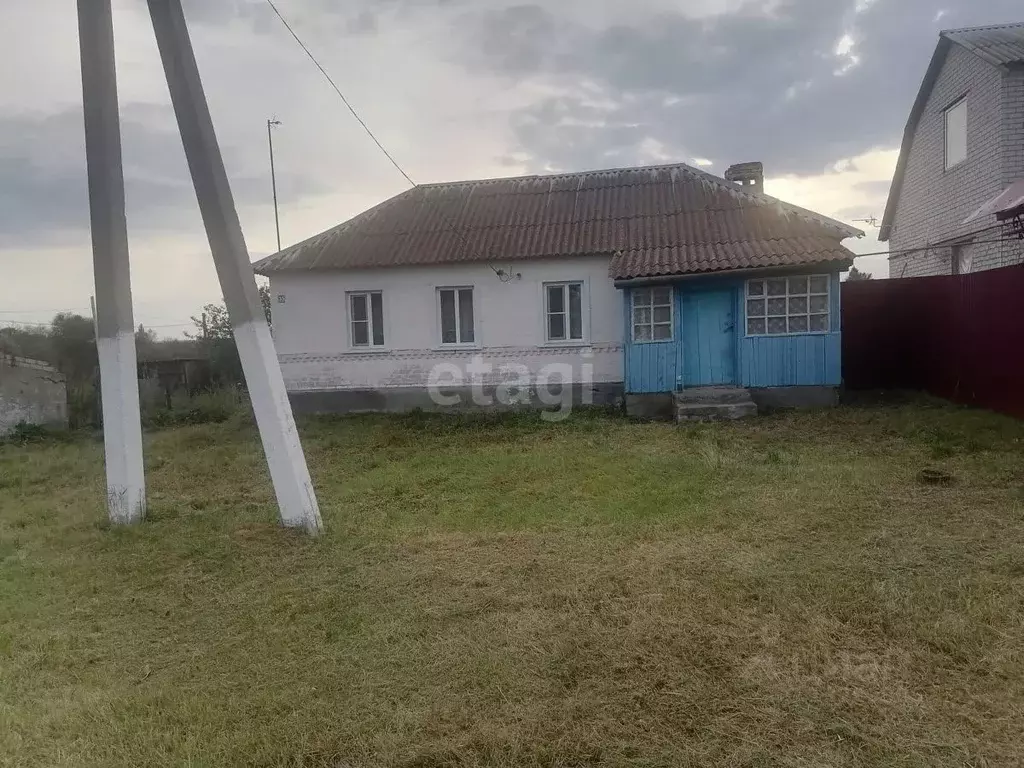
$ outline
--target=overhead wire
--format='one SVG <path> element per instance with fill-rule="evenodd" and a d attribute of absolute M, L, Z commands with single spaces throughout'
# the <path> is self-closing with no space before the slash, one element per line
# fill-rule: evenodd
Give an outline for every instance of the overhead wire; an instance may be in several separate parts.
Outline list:
<path fill-rule="evenodd" d="M 416 183 L 387 149 L 356 110 L 324 67 L 318 60 L 277 7 L 273 0 L 265 0 L 292 37 L 321 73 L 359 124 L 384 155 L 412 187 L 417 187 Z M 933 244 L 917 248 L 890 250 L 861 254 L 855 254 L 855 258 L 884 255 L 898 255 L 928 251 L 940 246 Z M 453 222 L 442 213 L 441 215 L 452 227 L 453 233 L 460 239 L 467 250 L 474 250 Z M 1007 237 L 993 240 L 975 240 L 971 244 L 981 244 L 1005 242 Z M 488 260 L 488 265 L 500 278 L 504 279 L 502 270 L 496 269 Z M 985 232 L 999 228 L 999 224 L 978 231 Z"/>
<path fill-rule="evenodd" d="M 414 189 L 417 185 L 410 175 L 388 150 L 351 103 L 331 76 L 280 11 L 273 0 L 265 0 L 271 9 L 295 41 L 320 72 L 351 114 L 382 153 Z M 465 249 L 471 252 L 475 250 L 461 232 L 456 224 L 442 212 L 438 212 L 440 216 L 450 225 L 454 234 L 462 243 Z M 495 267 L 485 258 L 487 265 L 501 280 L 505 281 L 513 278 L 509 274 Z"/>

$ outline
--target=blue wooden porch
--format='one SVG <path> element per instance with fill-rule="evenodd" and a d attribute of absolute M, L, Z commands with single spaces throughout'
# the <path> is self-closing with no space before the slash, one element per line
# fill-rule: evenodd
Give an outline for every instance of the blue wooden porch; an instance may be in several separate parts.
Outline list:
<path fill-rule="evenodd" d="M 701 277 L 624 287 L 626 328 L 625 359 L 625 390 L 631 394 L 665 393 L 696 386 L 735 385 L 750 388 L 806 386 L 838 386 L 841 381 L 841 348 L 839 271 L 789 272 L 757 275 Z M 776 317 L 780 306 L 786 306 L 785 315 Z"/>

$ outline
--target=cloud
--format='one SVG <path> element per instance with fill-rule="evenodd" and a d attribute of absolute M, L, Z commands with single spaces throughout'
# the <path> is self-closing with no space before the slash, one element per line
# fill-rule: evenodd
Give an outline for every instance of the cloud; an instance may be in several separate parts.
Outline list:
<path fill-rule="evenodd" d="M 633 158 L 644 139 L 654 139 L 681 158 L 699 156 L 720 158 L 725 163 L 759 158 L 776 173 L 816 173 L 839 157 L 856 155 L 876 146 L 896 143 L 937 39 L 936 13 L 941 5 L 934 0 L 881 0 L 868 4 L 854 0 L 780 0 L 774 3 L 747 3 L 735 11 L 695 18 L 679 10 L 634 14 L 631 20 L 599 29 L 540 5 L 515 6 L 481 12 L 471 37 L 480 43 L 465 54 L 469 60 L 510 78 L 530 77 L 546 84 L 552 93 L 513 119 L 520 150 L 532 157 L 535 167 L 576 167 L 584 156 L 601 165 L 604 157 Z M 976 24 L 1015 18 L 1020 9 L 1014 0 L 991 0 L 981 9 L 965 2 L 942 17 L 945 27 L 954 22 Z"/>
<path fill-rule="evenodd" d="M 83 117 L 79 107 L 48 114 L 15 114 L 0 119 L 0 248 L 29 245 L 62 244 L 80 238 L 89 225 L 88 195 Z M 153 232 L 175 232 L 198 221 L 198 207 L 172 111 L 165 106 L 131 103 L 121 107 L 121 126 L 127 217 L 132 230 L 143 235 Z M 318 178 L 284 171 L 279 178 L 279 197 L 284 205 L 327 189 Z M 253 171 L 235 174 L 233 187 L 238 205 L 266 203 L 265 173 Z M 229 147 L 224 152 L 229 165 L 245 169 L 248 160 L 237 148 Z"/>

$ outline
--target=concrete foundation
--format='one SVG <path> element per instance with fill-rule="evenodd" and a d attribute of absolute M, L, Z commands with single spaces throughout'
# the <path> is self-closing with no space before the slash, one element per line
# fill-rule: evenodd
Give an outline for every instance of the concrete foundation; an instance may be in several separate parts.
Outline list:
<path fill-rule="evenodd" d="M 673 393 L 668 392 L 664 393 L 630 394 L 625 395 L 625 407 L 627 416 L 646 421 L 673 421 L 675 417 L 675 404 Z"/>
<path fill-rule="evenodd" d="M 781 410 L 812 408 L 828 408 L 837 406 L 839 401 L 838 391 L 837 387 L 823 386 L 796 386 L 792 387 L 766 388 L 749 390 L 752 399 L 756 404 L 760 412 L 764 413 Z"/>
<path fill-rule="evenodd" d="M 432 412 L 450 412 L 457 413 L 490 410 L 500 411 L 556 409 L 596 406 L 601 407 L 621 407 L 623 400 L 623 383 L 601 383 L 590 385 L 552 385 L 539 391 L 535 388 L 508 391 L 498 386 L 440 388 L 435 392 L 419 387 L 402 387 L 379 389 L 304 391 L 290 392 L 289 396 L 296 413 L 311 414 L 348 413 L 399 413 L 419 409 Z"/>

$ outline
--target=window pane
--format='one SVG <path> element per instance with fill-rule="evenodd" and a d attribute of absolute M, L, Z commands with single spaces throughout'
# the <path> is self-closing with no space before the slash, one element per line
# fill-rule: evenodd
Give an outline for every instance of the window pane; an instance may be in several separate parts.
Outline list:
<path fill-rule="evenodd" d="M 647 325 L 634 325 L 634 340 L 639 341 L 651 341 L 651 326 Z"/>
<path fill-rule="evenodd" d="M 368 319 L 367 315 L 366 296 L 361 294 L 350 296 L 351 302 L 352 321 L 365 321 Z"/>
<path fill-rule="evenodd" d="M 810 311 L 818 313 L 828 311 L 828 296 L 812 296 L 809 303 Z"/>
<path fill-rule="evenodd" d="M 756 318 L 752 319 L 748 319 L 747 332 L 749 334 L 764 334 L 766 330 L 766 320 L 763 318 Z"/>
<path fill-rule="evenodd" d="M 758 280 L 748 281 L 748 296 L 764 296 L 764 281 Z"/>
<path fill-rule="evenodd" d="M 566 338 L 565 333 L 565 314 L 548 314 L 548 338 L 551 340 L 563 340 Z"/>
<path fill-rule="evenodd" d="M 641 307 L 634 309 L 634 324 L 644 324 L 652 322 L 652 311 L 650 308 Z"/>
<path fill-rule="evenodd" d="M 808 301 L 807 297 L 794 297 L 789 299 L 789 314 L 805 314 L 808 310 Z"/>
<path fill-rule="evenodd" d="M 808 277 L 795 277 L 793 278 L 789 278 L 789 293 L 794 294 L 807 293 Z"/>
<path fill-rule="evenodd" d="M 460 337 L 459 341 L 463 343 L 471 343 L 475 341 L 474 317 L 473 304 L 473 293 L 472 289 L 461 289 L 459 292 L 459 321 Z"/>
<path fill-rule="evenodd" d="M 671 328 L 671 324 L 660 324 L 654 326 L 653 336 L 654 334 L 654 340 L 668 340 L 672 338 Z"/>
<path fill-rule="evenodd" d="M 829 278 L 826 276 L 816 276 L 810 278 L 810 292 L 823 294 L 828 292 L 829 284 Z"/>
<path fill-rule="evenodd" d="M 671 301 L 671 288 L 667 287 L 660 287 L 652 289 L 653 301 L 654 304 L 669 304 Z"/>
<path fill-rule="evenodd" d="M 569 286 L 569 309 L 570 339 L 579 340 L 583 339 L 582 328 L 582 284 L 574 284 Z"/>
<path fill-rule="evenodd" d="M 657 323 L 670 323 L 671 319 L 672 311 L 670 306 L 657 306 L 653 312 L 653 320 Z"/>
<path fill-rule="evenodd" d="M 564 293 L 564 286 L 557 285 L 547 287 L 548 301 L 548 312 L 556 312 L 560 313 L 565 311 Z"/>
<path fill-rule="evenodd" d="M 747 316 L 764 316 L 766 313 L 766 303 L 764 299 L 752 299 L 747 301 Z"/>
<path fill-rule="evenodd" d="M 767 294 L 770 296 L 785 296 L 787 291 L 787 280 L 783 278 L 781 279 L 773 279 L 767 280 Z"/>
<path fill-rule="evenodd" d="M 369 337 L 368 322 L 364 321 L 354 321 L 352 324 L 352 342 L 353 346 L 369 346 Z"/>
<path fill-rule="evenodd" d="M 784 298 L 778 298 L 776 299 L 769 299 L 767 304 L 768 314 L 771 315 L 786 315 L 787 300 Z"/>
<path fill-rule="evenodd" d="M 371 311 L 373 334 L 373 344 L 381 347 L 384 343 L 384 330 L 382 300 L 382 294 L 375 293 L 370 295 L 371 305 Z"/>
<path fill-rule="evenodd" d="M 440 292 L 440 303 L 442 338 L 442 343 L 457 343 L 455 299 L 455 292 L 451 290 L 444 290 Z"/>
<path fill-rule="evenodd" d="M 809 328 L 811 331 L 822 332 L 827 332 L 829 329 L 828 316 L 826 313 L 821 315 L 811 315 Z"/>
<path fill-rule="evenodd" d="M 946 111 L 946 168 L 950 168 L 967 158 L 967 104 L 965 100 Z"/>
<path fill-rule="evenodd" d="M 652 302 L 652 298 L 653 294 L 652 289 L 646 288 L 642 288 L 638 289 L 634 289 L 633 296 L 633 301 L 634 307 L 645 306 L 650 306 Z"/>
<path fill-rule="evenodd" d="M 798 316 L 793 316 L 789 318 L 789 332 L 792 333 L 806 332 L 808 329 L 808 320 L 806 315 L 800 315 Z"/>
<path fill-rule="evenodd" d="M 770 334 L 783 334 L 787 332 L 787 327 L 786 318 L 782 317 L 777 318 L 769 318 L 767 322 L 767 332 Z"/>

